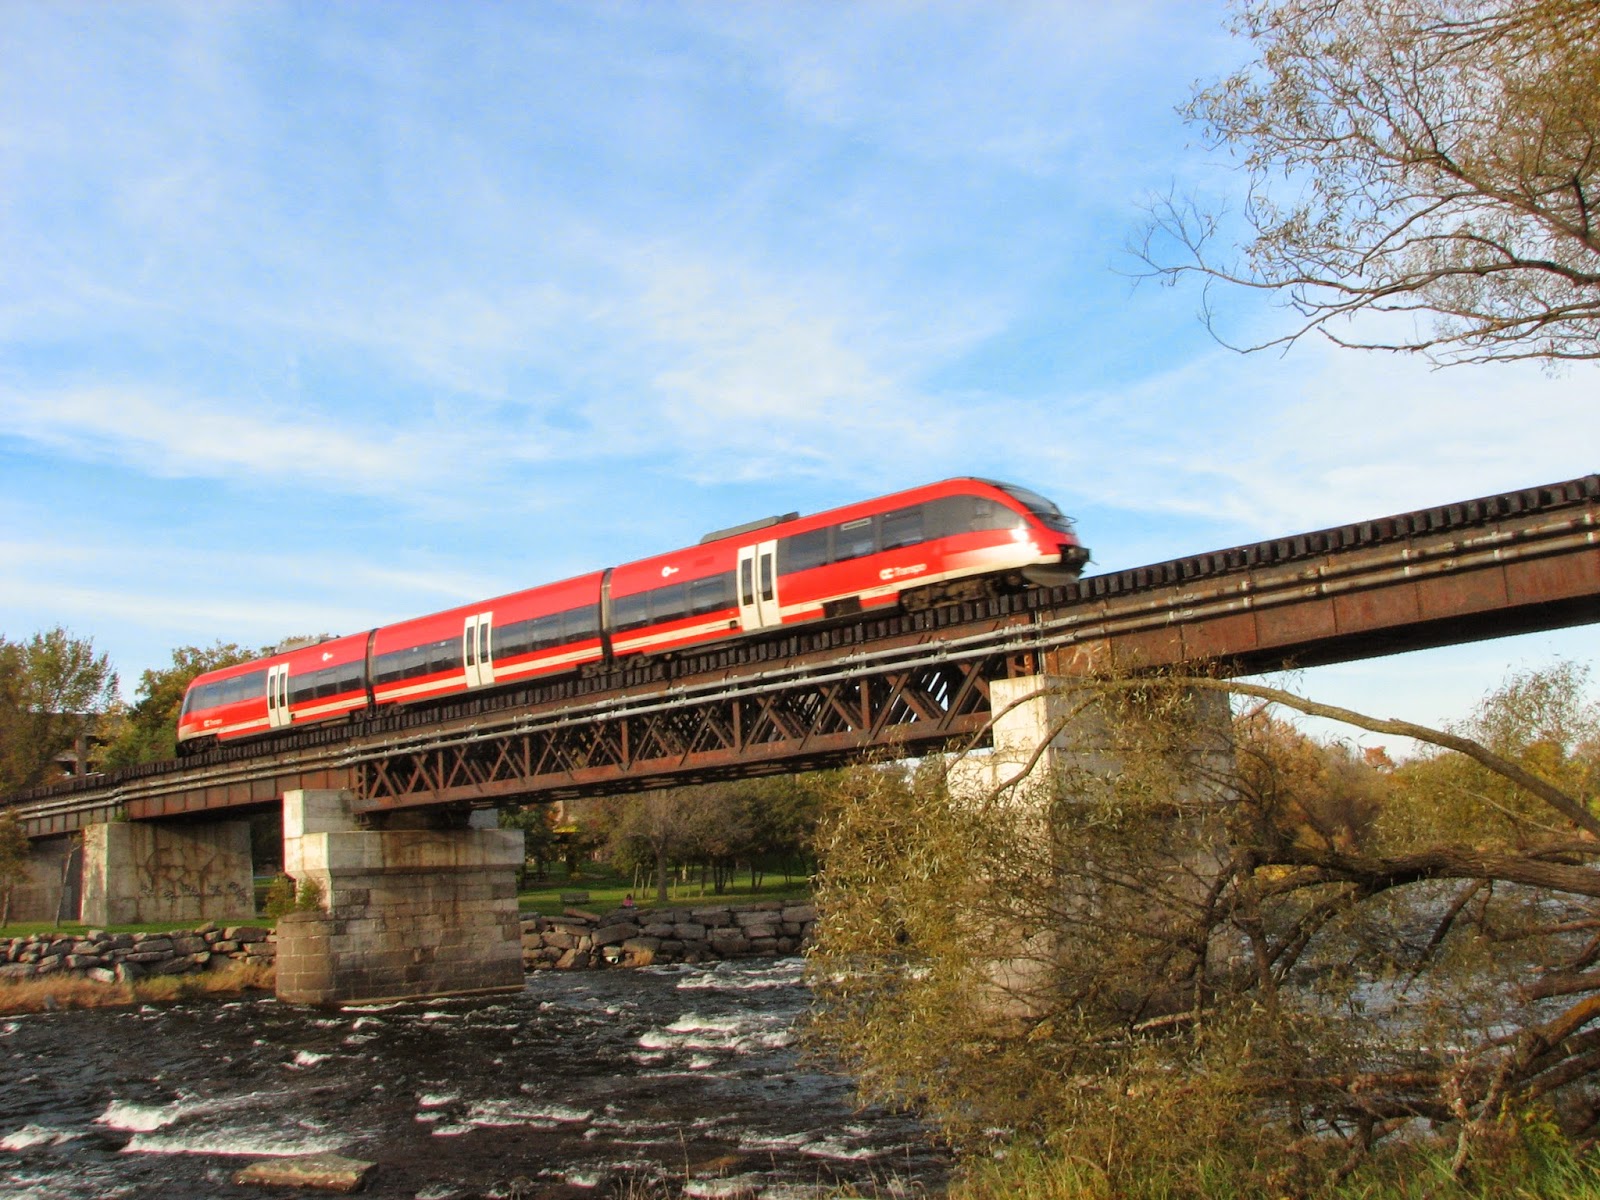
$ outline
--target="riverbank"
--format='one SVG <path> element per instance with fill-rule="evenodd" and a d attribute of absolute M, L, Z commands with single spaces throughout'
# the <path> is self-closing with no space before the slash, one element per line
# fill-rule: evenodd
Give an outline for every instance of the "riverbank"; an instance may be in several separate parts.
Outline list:
<path fill-rule="evenodd" d="M 211 921 L 192 929 L 160 932 L 112 932 L 92 928 L 81 935 L 50 931 L 0 939 L 0 983 L 19 983 L 61 974 L 107 984 L 129 984 L 155 976 L 178 976 L 231 964 L 270 967 L 277 953 L 271 926 L 264 925 L 219 926 Z"/>
<path fill-rule="evenodd" d="M 0 982 L 0 1016 L 74 1009 L 107 1008 L 212 997 L 234 997 L 250 992 L 272 992 L 275 974 L 271 965 L 232 963 L 200 973 L 155 976 L 137 981 L 105 981 L 61 973 L 40 978 Z"/>
<path fill-rule="evenodd" d="M 641 910 L 623 907 L 603 913 L 570 906 L 560 916 L 522 915 L 523 962 L 526 970 L 578 970 L 712 962 L 739 958 L 783 956 L 800 952 L 811 938 L 817 911 L 808 903 L 770 899 L 749 904 L 716 904 L 691 907 Z"/>
<path fill-rule="evenodd" d="M 275 932 L 269 924 L 221 927 L 210 922 L 193 929 L 152 932 L 43 932 L 0 938 L 0 1015 L 68 1008 L 105 1007 L 212 996 L 274 989 Z M 747 904 L 716 904 L 682 908 L 590 910 L 572 905 L 553 917 L 530 911 L 520 915 L 524 971 L 583 971 L 787 956 L 804 950 L 817 918 L 814 907 L 791 900 L 768 900 Z"/>

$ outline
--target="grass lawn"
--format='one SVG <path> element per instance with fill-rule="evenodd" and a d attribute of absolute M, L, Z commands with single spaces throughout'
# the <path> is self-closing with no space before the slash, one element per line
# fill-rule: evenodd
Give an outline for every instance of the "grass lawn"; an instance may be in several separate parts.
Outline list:
<path fill-rule="evenodd" d="M 631 892 L 639 908 L 659 907 L 653 880 L 640 889 L 635 889 L 633 880 L 597 864 L 587 864 L 579 876 L 568 878 L 559 867 L 547 880 L 536 882 L 530 880 L 519 894 L 519 909 L 554 916 L 570 906 L 603 912 L 621 908 L 624 897 Z M 751 889 L 749 872 L 741 872 L 720 896 L 714 893 L 708 883 L 702 891 L 698 878 L 682 883 L 674 881 L 669 890 L 668 907 L 694 907 L 777 899 L 807 901 L 811 895 L 810 880 L 798 877 L 786 882 L 781 874 L 764 876 L 759 892 Z M 587 900 L 575 904 L 562 900 L 563 895 L 574 895 L 586 892 Z"/>

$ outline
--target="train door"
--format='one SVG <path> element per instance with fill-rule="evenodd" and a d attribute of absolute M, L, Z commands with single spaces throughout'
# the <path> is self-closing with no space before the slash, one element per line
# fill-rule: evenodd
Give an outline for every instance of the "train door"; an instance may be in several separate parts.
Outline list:
<path fill-rule="evenodd" d="M 466 680 L 468 687 L 478 687 L 492 684 L 494 680 L 491 637 L 492 627 L 492 611 L 465 618 L 463 637 L 463 661 L 465 665 Z"/>
<path fill-rule="evenodd" d="M 737 575 L 739 607 L 741 627 L 745 632 L 778 625 L 781 621 L 777 592 L 776 552 L 778 542 L 773 540 L 742 548 L 738 552 Z"/>
<path fill-rule="evenodd" d="M 284 663 L 269 667 L 267 677 L 267 711 L 269 728 L 281 728 L 289 726 L 292 721 L 289 699 L 289 665 Z"/>

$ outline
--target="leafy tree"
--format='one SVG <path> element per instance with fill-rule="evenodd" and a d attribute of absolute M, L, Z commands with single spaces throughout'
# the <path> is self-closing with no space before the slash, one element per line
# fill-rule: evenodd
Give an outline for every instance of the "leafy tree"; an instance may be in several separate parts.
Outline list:
<path fill-rule="evenodd" d="M 1138 253 L 1167 282 L 1193 272 L 1213 281 L 1276 293 L 1297 318 L 1289 333 L 1265 345 L 1288 345 L 1314 330 L 1340 345 L 1421 353 L 1442 364 L 1516 359 L 1581 360 L 1600 358 L 1600 7 L 1588 0 L 1236 0 L 1234 31 L 1254 44 L 1253 62 L 1195 94 L 1183 113 L 1214 146 L 1235 153 L 1248 180 L 1242 244 L 1236 259 L 1217 249 L 1236 229 L 1224 212 L 1193 199 L 1172 195 L 1156 206 Z"/>
<path fill-rule="evenodd" d="M 1212 1195 L 1201 1182 L 1223 1176 L 1264 1195 L 1312 1195 L 1371 1169 L 1427 1136 L 1456 1174 L 1492 1195 L 1497 1173 L 1546 1128 L 1585 1138 L 1600 1127 L 1600 771 L 1600 713 L 1585 701 L 1586 674 L 1569 667 L 1512 678 L 1459 727 L 1440 731 L 1337 709 L 1272 688 L 1207 679 L 1104 679 L 1072 693 L 1079 710 L 1097 709 L 1104 734 L 1048 787 L 951 796 L 936 776 L 861 771 L 845 775 L 823 826 L 815 1035 L 854 1068 L 869 1098 L 924 1107 L 961 1143 L 985 1147 L 998 1128 L 1082 1168 L 1100 1195 Z M 1431 752 L 1396 768 L 1295 731 L 1285 710 L 1421 740 Z M 1228 724 L 1207 721 L 1196 697 L 1220 689 L 1251 705 Z"/>
<path fill-rule="evenodd" d="M 553 856 L 556 845 L 554 818 L 555 808 L 550 804 L 530 804 L 517 808 L 500 809 L 498 820 L 501 827 L 523 830 L 525 858 L 534 862 L 537 878 L 544 879 L 547 869 L 546 864 Z"/>
<path fill-rule="evenodd" d="M 615 868 L 626 873 L 646 868 L 654 874 L 658 902 L 665 904 L 669 900 L 668 885 L 671 868 L 692 841 L 693 811 L 697 798 L 696 789 L 681 788 L 642 792 L 612 799 L 604 804 L 606 837 L 604 853 Z"/>
<path fill-rule="evenodd" d="M 107 749 L 106 760 L 109 765 L 120 766 L 171 759 L 176 755 L 176 731 L 183 699 L 190 682 L 202 673 L 249 660 L 270 651 L 266 649 L 250 649 L 231 643 L 218 643 L 208 647 L 181 647 L 173 650 L 171 667 L 142 671 L 135 702 L 127 713 L 115 739 Z"/>
<path fill-rule="evenodd" d="M 117 678 L 105 654 L 96 655 L 91 640 L 76 638 L 59 626 L 14 643 L 0 636 L 0 796 L 43 783 L 56 773 L 53 760 L 90 729 L 97 718 L 117 706 Z"/>
<path fill-rule="evenodd" d="M 829 783 L 829 774 L 771 776 L 746 780 L 725 788 L 737 809 L 738 825 L 744 836 L 738 854 L 750 869 L 753 890 L 760 889 L 762 872 L 781 868 L 786 875 L 811 873 L 814 861 L 812 852 L 816 824 Z"/>
<path fill-rule="evenodd" d="M 27 880 L 30 843 L 15 812 L 0 813 L 0 928 L 9 923 L 12 895 L 17 885 Z"/>

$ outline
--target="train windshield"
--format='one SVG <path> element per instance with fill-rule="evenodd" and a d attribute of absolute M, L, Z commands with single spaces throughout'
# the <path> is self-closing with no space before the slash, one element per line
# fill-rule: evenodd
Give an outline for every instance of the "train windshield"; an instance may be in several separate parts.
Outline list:
<path fill-rule="evenodd" d="M 1024 505 L 1033 516 L 1050 530 L 1071 535 L 1075 529 L 1075 523 L 1062 513 L 1056 504 L 1044 497 L 1028 489 L 1008 484 L 997 484 L 999 488 Z"/>

